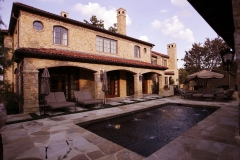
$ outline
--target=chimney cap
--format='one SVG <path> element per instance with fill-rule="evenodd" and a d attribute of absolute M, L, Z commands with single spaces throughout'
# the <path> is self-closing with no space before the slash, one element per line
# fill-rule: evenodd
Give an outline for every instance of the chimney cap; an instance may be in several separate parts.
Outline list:
<path fill-rule="evenodd" d="M 59 14 L 63 17 L 68 18 L 68 14 L 70 13 L 63 11 Z"/>

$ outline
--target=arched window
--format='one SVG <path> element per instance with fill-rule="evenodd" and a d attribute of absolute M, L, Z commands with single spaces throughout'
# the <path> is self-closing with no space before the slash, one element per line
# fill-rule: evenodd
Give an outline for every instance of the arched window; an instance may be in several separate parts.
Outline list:
<path fill-rule="evenodd" d="M 53 36 L 53 40 L 54 44 L 68 45 L 68 31 L 67 29 L 60 26 L 54 26 L 53 29 L 54 33 Z"/>
<path fill-rule="evenodd" d="M 135 45 L 134 48 L 134 57 L 139 58 L 140 58 L 140 47 Z"/>

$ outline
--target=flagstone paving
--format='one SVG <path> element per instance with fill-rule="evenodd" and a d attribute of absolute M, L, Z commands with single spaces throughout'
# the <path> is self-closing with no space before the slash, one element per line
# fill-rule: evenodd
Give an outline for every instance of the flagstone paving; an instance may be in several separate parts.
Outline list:
<path fill-rule="evenodd" d="M 218 102 L 193 101 L 189 100 L 181 99 L 178 97 L 171 97 L 169 98 L 158 99 L 115 107 L 90 111 L 42 119 L 38 120 L 6 125 L 0 132 L 2 137 L 4 160 L 25 160 L 29 159 L 34 160 L 45 159 L 56 160 L 60 159 L 69 160 L 91 160 L 95 159 L 104 160 L 130 160 L 134 159 L 139 160 L 143 159 L 148 160 L 154 160 L 158 159 L 165 160 L 213 160 L 240 160 L 240 149 L 235 140 L 236 128 L 238 124 L 238 101 L 233 101 L 228 103 Z M 169 103 L 187 104 L 217 107 L 222 107 L 171 142 L 160 149 L 148 157 L 143 157 L 127 149 L 120 146 L 76 125 L 79 123 L 87 123 L 87 122 L 126 113 L 145 109 L 160 104 L 166 104 Z"/>

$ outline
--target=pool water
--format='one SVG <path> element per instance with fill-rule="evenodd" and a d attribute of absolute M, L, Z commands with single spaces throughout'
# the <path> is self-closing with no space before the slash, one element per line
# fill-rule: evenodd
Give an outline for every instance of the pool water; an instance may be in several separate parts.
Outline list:
<path fill-rule="evenodd" d="M 173 104 L 162 106 L 141 112 L 136 113 L 132 113 L 129 115 L 111 119 L 108 119 L 104 121 L 83 125 L 79 125 L 82 127 L 96 134 L 121 146 L 139 154 L 145 157 L 147 157 L 182 134 L 183 133 L 215 111 L 218 108 L 192 107 Z"/>

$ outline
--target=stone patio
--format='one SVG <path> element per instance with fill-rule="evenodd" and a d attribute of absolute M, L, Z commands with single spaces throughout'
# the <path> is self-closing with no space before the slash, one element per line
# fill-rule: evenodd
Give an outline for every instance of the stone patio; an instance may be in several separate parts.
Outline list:
<path fill-rule="evenodd" d="M 150 100 L 148 101 L 125 105 L 117 107 L 102 109 L 49 118 L 48 118 L 9 125 L 5 125 L 1 131 L 4 153 L 4 160 L 8 160 L 41 159 L 59 160 L 57 159 L 72 160 L 91 160 L 95 159 L 104 160 L 129 160 L 134 159 L 138 160 L 142 159 L 149 160 L 154 160 L 158 159 L 165 160 L 211 160 L 240 160 L 240 147 L 238 147 L 234 138 L 238 121 L 238 101 L 233 101 L 228 103 L 218 102 L 193 101 L 189 100 L 181 99 L 177 96 L 167 98 Z M 160 149 L 148 157 L 143 157 L 127 149 L 120 146 L 76 125 L 79 123 L 85 123 L 91 121 L 113 116 L 151 107 L 155 105 L 165 104 L 172 103 L 199 105 L 212 106 L 221 108 L 171 142 Z M 19 118 L 24 117 L 24 115 L 17 115 Z M 11 119 L 17 119 L 17 117 L 12 116 Z"/>

